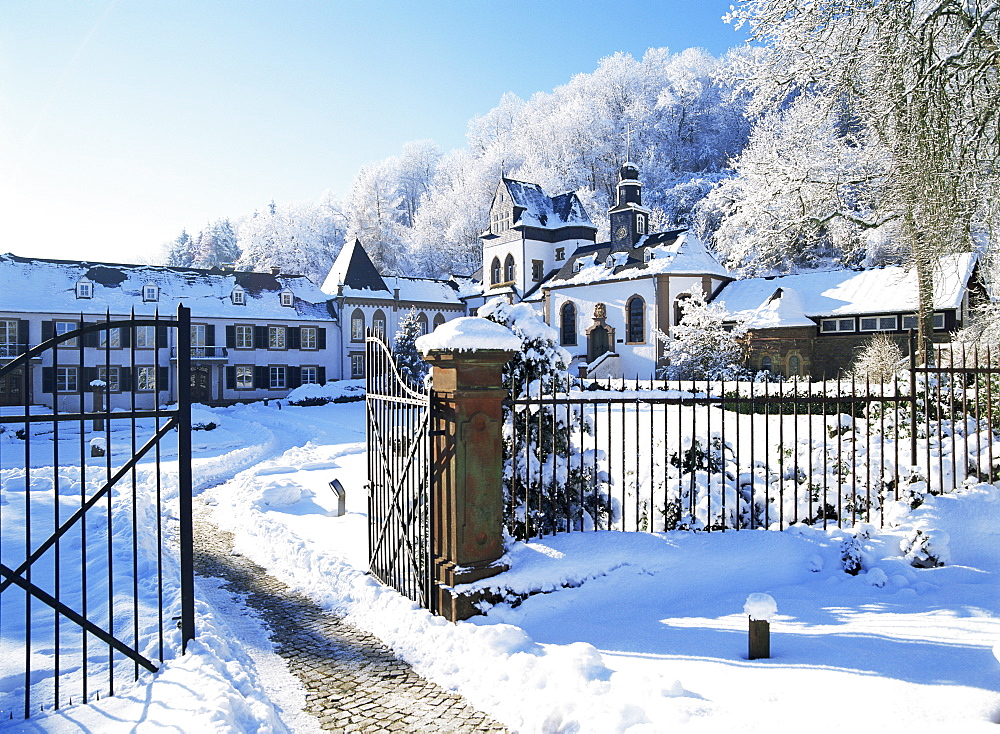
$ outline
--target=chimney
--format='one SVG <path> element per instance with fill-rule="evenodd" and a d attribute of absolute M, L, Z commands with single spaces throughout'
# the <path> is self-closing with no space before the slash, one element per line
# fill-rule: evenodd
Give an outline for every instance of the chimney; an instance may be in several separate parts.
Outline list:
<path fill-rule="evenodd" d="M 281 268 L 277 266 L 270 266 L 270 271 L 271 275 L 276 277 L 277 276 L 281 273 Z"/>

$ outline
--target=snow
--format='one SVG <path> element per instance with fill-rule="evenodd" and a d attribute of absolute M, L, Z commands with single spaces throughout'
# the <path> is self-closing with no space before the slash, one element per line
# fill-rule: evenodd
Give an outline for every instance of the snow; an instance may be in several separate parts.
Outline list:
<path fill-rule="evenodd" d="M 777 604 L 773 597 L 764 593 L 755 592 L 748 596 L 743 608 L 744 614 L 748 615 L 751 619 L 761 621 L 770 621 L 778 613 Z"/>
<path fill-rule="evenodd" d="M 507 546 L 508 572 L 477 583 L 497 593 L 481 617 L 453 625 L 434 616 L 367 576 L 364 405 L 356 402 L 311 407 L 247 405 L 200 409 L 220 427 L 195 434 L 197 501 L 208 504 L 214 522 L 235 533 L 237 550 L 313 601 L 380 637 L 421 674 L 464 697 L 514 731 L 599 733 L 843 731 L 846 725 L 879 732 L 992 731 L 1000 715 L 1000 608 L 1000 488 L 978 483 L 952 495 L 928 496 L 918 509 L 898 508 L 897 525 L 867 528 L 865 573 L 850 577 L 841 569 L 840 546 L 854 531 L 797 525 L 785 531 L 630 533 L 606 531 L 562 534 Z M 199 579 L 198 636 L 188 655 L 169 658 L 160 672 L 100 703 L 70 706 L 6 725 L 8 731 L 98 731 L 173 730 L 226 732 L 315 731 L 316 722 L 301 712 L 305 696 L 261 635 L 213 580 Z M 782 601 L 768 660 L 747 661 L 744 599 L 760 593 Z M 951 561 L 942 567 L 916 568 L 899 547 L 919 529 L 946 540 Z M 347 490 L 347 514 L 333 518 L 337 498 L 327 485 L 338 478 Z M 40 438 L 32 462 L 45 462 L 45 439 Z M 4 495 L 17 494 L 4 476 Z M 261 500 L 281 494 L 277 506 Z"/>
<path fill-rule="evenodd" d="M 521 339 L 504 326 L 484 318 L 474 317 L 462 317 L 447 322 L 437 327 L 432 333 L 419 337 L 415 342 L 417 349 L 425 355 L 432 351 L 470 351 L 491 350 L 515 352 L 520 350 L 522 345 Z"/>
<path fill-rule="evenodd" d="M 761 322 L 757 327 L 806 325 L 802 320 L 802 314 L 814 317 L 876 313 L 916 312 L 918 295 L 915 270 L 896 266 L 860 271 L 842 269 L 764 278 L 752 278 L 730 282 L 713 302 L 721 304 L 734 318 L 757 318 Z M 934 272 L 934 309 L 956 309 L 961 307 L 967 283 L 977 260 L 974 253 L 942 256 Z M 794 292 L 799 302 L 783 311 L 778 307 L 769 311 L 767 307 L 779 287 L 783 294 Z M 787 324 L 783 319 L 786 315 L 792 320 Z"/>

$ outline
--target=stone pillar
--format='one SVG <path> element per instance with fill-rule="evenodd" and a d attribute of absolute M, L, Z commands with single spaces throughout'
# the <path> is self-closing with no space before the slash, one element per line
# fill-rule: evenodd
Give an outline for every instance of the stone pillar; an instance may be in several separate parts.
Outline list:
<path fill-rule="evenodd" d="M 500 560 L 503 554 L 502 425 L 502 402 L 508 393 L 502 386 L 502 369 L 514 352 L 497 349 L 470 351 L 431 349 L 423 358 L 433 366 L 432 415 L 432 434 L 434 462 L 432 469 L 432 525 L 436 606 L 438 613 L 453 622 L 476 615 L 475 596 L 462 592 L 460 586 L 507 570 Z"/>

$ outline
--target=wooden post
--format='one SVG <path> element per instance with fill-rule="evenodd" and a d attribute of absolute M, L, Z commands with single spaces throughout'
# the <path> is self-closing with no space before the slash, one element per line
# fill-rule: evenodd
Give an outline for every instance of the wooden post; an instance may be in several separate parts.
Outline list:
<path fill-rule="evenodd" d="M 93 412 L 98 413 L 104 411 L 104 387 L 100 385 L 92 385 L 93 395 Z M 104 430 L 104 418 L 95 418 L 93 422 L 92 427 L 95 432 Z"/>
<path fill-rule="evenodd" d="M 770 658 L 770 645 L 769 622 L 766 620 L 755 620 L 749 617 L 749 634 L 748 657 L 750 660 Z"/>
<path fill-rule="evenodd" d="M 465 619 L 478 613 L 475 596 L 462 591 L 461 585 L 492 576 L 508 569 L 499 561 L 503 554 L 502 423 L 502 402 L 508 394 L 502 386 L 502 369 L 514 352 L 488 349 L 474 351 L 432 350 L 423 358 L 433 366 L 433 386 L 431 398 L 433 455 L 432 476 L 432 550 L 434 557 L 434 610 L 451 621 Z"/>

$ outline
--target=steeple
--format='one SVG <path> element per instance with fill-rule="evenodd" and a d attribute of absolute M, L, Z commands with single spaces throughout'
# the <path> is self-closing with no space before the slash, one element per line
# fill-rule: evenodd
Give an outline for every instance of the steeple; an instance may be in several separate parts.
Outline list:
<path fill-rule="evenodd" d="M 617 250 L 633 248 L 640 238 L 648 234 L 649 218 L 650 211 L 642 206 L 641 188 L 642 184 L 639 180 L 639 169 L 635 164 L 628 160 L 620 167 L 616 206 L 609 211 L 613 247 Z"/>

